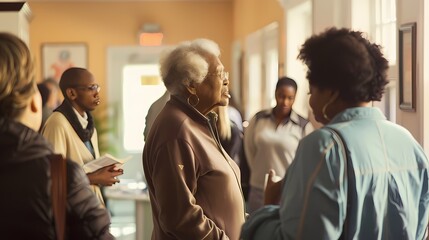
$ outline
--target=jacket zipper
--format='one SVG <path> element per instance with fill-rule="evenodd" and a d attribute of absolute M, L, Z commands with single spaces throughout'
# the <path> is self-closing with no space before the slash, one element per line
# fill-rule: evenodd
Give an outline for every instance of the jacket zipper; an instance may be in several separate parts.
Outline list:
<path fill-rule="evenodd" d="M 244 209 L 244 219 L 246 219 L 246 205 L 244 199 L 244 194 L 243 194 L 241 186 L 236 173 L 231 165 L 231 164 L 228 159 L 225 155 L 223 148 L 220 143 L 220 140 L 215 123 L 214 121 L 213 123 L 214 118 L 209 118 L 209 128 L 213 138 L 217 145 L 224 158 L 230 167 L 236 179 L 236 181 L 239 187 L 242 198 L 243 205 Z"/>

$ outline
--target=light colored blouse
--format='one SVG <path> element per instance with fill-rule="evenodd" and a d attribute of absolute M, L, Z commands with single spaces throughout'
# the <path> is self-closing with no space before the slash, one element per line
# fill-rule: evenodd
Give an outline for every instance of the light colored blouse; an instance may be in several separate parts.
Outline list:
<path fill-rule="evenodd" d="M 292 111 L 290 115 L 290 119 L 286 119 L 278 125 L 277 124 L 271 109 L 267 109 L 259 112 L 252 118 L 244 133 L 244 146 L 246 157 L 250 171 L 250 186 L 264 189 L 265 179 L 265 175 L 270 169 L 274 169 L 278 175 L 283 176 L 290 165 L 293 161 L 298 144 L 301 139 L 314 130 L 310 122 Z"/>

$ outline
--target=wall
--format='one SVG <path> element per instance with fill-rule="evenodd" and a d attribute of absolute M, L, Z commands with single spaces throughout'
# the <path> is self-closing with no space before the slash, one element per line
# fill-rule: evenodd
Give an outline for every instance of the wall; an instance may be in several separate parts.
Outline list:
<path fill-rule="evenodd" d="M 41 80 L 41 47 L 43 43 L 78 42 L 84 42 L 88 45 L 89 55 L 89 69 L 95 76 L 97 80 L 104 88 L 101 92 L 102 99 L 107 99 L 106 94 L 106 61 L 107 46 L 132 45 L 137 45 L 137 34 L 140 27 L 145 23 L 151 22 L 160 24 L 164 35 L 164 44 L 171 45 L 186 40 L 203 37 L 212 39 L 218 43 L 222 50 L 222 60 L 225 66 L 229 69 L 231 51 L 230 47 L 232 40 L 232 2 L 225 1 L 215 2 L 172 2 L 162 1 L 158 2 L 64 2 L 57 3 L 47 2 L 33 2 L 29 4 L 34 17 L 30 25 L 30 47 L 36 58 L 37 75 Z"/>
<path fill-rule="evenodd" d="M 280 37 L 279 44 L 280 42 L 279 51 L 279 61 L 281 64 L 284 60 L 285 45 L 284 22 L 284 18 L 283 9 L 279 1 L 280 0 L 233 0 L 233 40 L 240 42 L 241 46 L 244 46 L 246 36 L 264 27 L 273 22 L 279 22 Z"/>
<path fill-rule="evenodd" d="M 31 21 L 31 11 L 28 4 L 21 2 L 12 3 L 10 2 L 0 2 L 0 31 L 10 32 L 16 35 L 22 39 L 25 43 L 29 44 L 29 21 Z"/>
<path fill-rule="evenodd" d="M 429 121 L 424 117 L 428 110 L 429 105 L 425 106 L 424 95 L 424 89 L 429 83 L 423 67 L 424 61 L 423 49 L 424 37 L 424 1 L 426 0 L 397 0 L 397 19 L 398 27 L 404 23 L 415 22 L 417 23 L 417 64 L 416 69 L 417 73 L 416 90 L 417 97 L 416 100 L 416 112 L 406 112 L 397 108 L 397 123 L 403 126 L 409 130 L 420 144 L 424 145 L 427 153 L 429 149 L 428 141 L 429 141 L 427 134 L 424 135 L 424 123 Z M 399 99 L 398 101 L 398 107 L 399 105 Z M 427 123 L 427 127 L 429 127 Z"/>
<path fill-rule="evenodd" d="M 423 85 L 422 89 L 424 93 L 429 93 L 429 47 L 423 47 L 423 60 L 421 65 L 423 70 Z M 426 104 L 423 110 L 423 146 L 426 153 L 429 153 L 429 124 L 424 124 L 426 122 L 428 122 L 429 116 L 429 104 Z M 423 9 L 423 14 L 424 18 L 423 23 L 423 27 L 424 31 L 423 36 L 423 41 L 429 39 L 429 29 L 428 31 L 429 23 L 429 2 L 423 3 L 424 6 L 420 9 Z M 423 103 L 429 103 L 429 94 L 423 94 Z"/>

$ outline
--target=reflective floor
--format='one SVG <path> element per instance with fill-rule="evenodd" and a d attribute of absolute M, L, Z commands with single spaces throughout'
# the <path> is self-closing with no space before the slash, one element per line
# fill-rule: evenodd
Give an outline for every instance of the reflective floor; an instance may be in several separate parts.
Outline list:
<path fill-rule="evenodd" d="M 115 236 L 117 240 L 137 240 L 135 235 L 136 229 L 135 222 L 134 209 L 134 205 L 133 201 L 120 201 L 110 200 L 107 204 L 112 216 L 112 221 L 110 230 L 111 234 Z"/>

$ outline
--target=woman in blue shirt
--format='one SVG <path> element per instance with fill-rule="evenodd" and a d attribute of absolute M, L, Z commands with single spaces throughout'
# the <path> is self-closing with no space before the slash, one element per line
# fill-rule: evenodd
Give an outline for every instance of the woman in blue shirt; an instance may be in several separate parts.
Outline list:
<path fill-rule="evenodd" d="M 371 107 L 371 101 L 380 101 L 387 81 L 388 62 L 383 56 L 378 45 L 371 43 L 358 32 L 345 29 L 331 28 L 325 32 L 312 37 L 305 42 L 300 51 L 299 57 L 308 67 L 307 77 L 310 84 L 310 101 L 316 120 L 327 125 L 301 140 L 295 159 L 281 182 L 275 184 L 270 178 L 265 195 L 265 204 L 277 204 L 276 199 L 280 198 L 280 205 L 270 205 L 256 211 L 243 226 L 242 239 L 340 239 L 420 239 L 424 238 L 428 217 L 429 197 L 428 160 L 421 147 L 406 129 L 387 120 L 379 109 Z"/>

